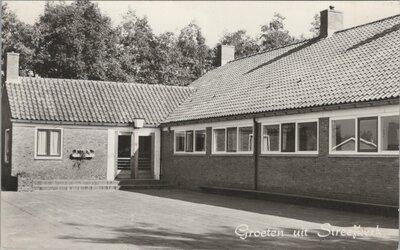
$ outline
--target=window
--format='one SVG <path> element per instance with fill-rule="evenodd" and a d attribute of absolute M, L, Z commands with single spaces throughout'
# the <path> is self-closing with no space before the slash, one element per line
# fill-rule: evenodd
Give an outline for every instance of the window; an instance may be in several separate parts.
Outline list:
<path fill-rule="evenodd" d="M 239 130 L 239 141 L 238 143 L 239 147 L 239 151 L 247 152 L 252 151 L 253 139 L 253 128 L 251 127 L 240 127 Z"/>
<path fill-rule="evenodd" d="M 41 157 L 60 157 L 61 155 L 61 129 L 38 129 L 37 132 L 37 145 L 36 156 Z"/>
<path fill-rule="evenodd" d="M 317 123 L 315 122 L 309 122 L 305 123 L 298 123 L 298 137 L 299 135 L 298 142 L 298 151 L 317 151 L 317 147 L 318 143 L 317 138 Z"/>
<path fill-rule="evenodd" d="M 389 154 L 398 153 L 399 147 L 399 116 L 395 115 L 389 116 L 382 116 L 378 115 L 371 117 L 357 117 L 349 119 L 340 119 L 331 121 L 331 139 L 330 143 L 331 147 L 331 152 L 335 154 L 345 153 L 384 153 Z"/>
<path fill-rule="evenodd" d="M 206 138 L 206 131 L 204 130 L 198 130 L 200 131 L 195 131 L 195 151 L 198 152 L 205 152 Z"/>
<path fill-rule="evenodd" d="M 214 132 L 214 139 L 215 151 L 218 152 L 224 152 L 225 150 L 225 129 L 215 129 Z"/>
<path fill-rule="evenodd" d="M 332 121 L 332 145 L 332 151 L 355 151 L 355 142 L 356 144 L 355 135 L 355 119 L 346 119 L 342 120 L 336 120 Z"/>
<path fill-rule="evenodd" d="M 175 135 L 175 148 L 176 146 L 175 151 L 178 152 L 184 152 L 185 150 L 185 132 L 176 132 Z"/>
<path fill-rule="evenodd" d="M 378 118 L 376 117 L 368 117 L 366 118 L 359 118 L 358 121 L 358 152 L 377 152 L 378 150 L 378 143 L 377 139 L 378 135 Z"/>
<path fill-rule="evenodd" d="M 227 152 L 236 152 L 237 150 L 237 128 L 235 127 L 231 128 L 227 128 Z"/>
<path fill-rule="evenodd" d="M 247 126 L 245 127 L 237 127 L 219 128 L 213 130 L 214 140 L 213 139 L 214 147 L 213 145 L 214 152 L 219 153 L 251 153 L 253 149 L 253 126 Z"/>
<path fill-rule="evenodd" d="M 295 123 L 290 123 L 286 124 L 282 124 L 282 135 L 281 142 L 282 140 L 281 147 L 281 151 L 284 152 L 295 152 Z"/>
<path fill-rule="evenodd" d="M 263 128 L 263 137 L 262 141 L 263 147 L 263 151 L 274 151 L 279 152 L 279 142 L 280 126 L 278 125 L 264 125 Z"/>
<path fill-rule="evenodd" d="M 388 116 L 386 117 L 382 117 L 381 120 L 381 125 L 382 145 L 382 151 L 398 151 L 399 149 L 399 116 Z"/>
<path fill-rule="evenodd" d="M 206 131 L 204 130 L 189 130 L 185 131 L 175 131 L 175 152 L 178 153 L 205 153 L 206 143 Z"/>
<path fill-rule="evenodd" d="M 186 131 L 186 152 L 193 152 L 193 131 Z"/>
<path fill-rule="evenodd" d="M 4 161 L 5 163 L 9 163 L 10 157 L 10 129 L 6 129 L 5 131 L 4 142 Z"/>
<path fill-rule="evenodd" d="M 318 154 L 318 121 L 304 121 L 302 122 L 281 123 L 271 124 L 266 124 L 262 126 L 262 152 L 268 154 L 285 153 Z"/>

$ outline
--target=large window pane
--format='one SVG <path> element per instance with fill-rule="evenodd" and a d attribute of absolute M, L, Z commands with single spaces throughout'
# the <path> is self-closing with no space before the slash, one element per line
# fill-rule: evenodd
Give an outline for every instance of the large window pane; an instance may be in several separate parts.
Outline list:
<path fill-rule="evenodd" d="M 377 152 L 378 150 L 378 118 L 376 117 L 371 117 L 367 118 L 359 118 L 359 120 L 358 127 L 359 125 L 358 134 L 358 148 L 359 152 Z"/>
<path fill-rule="evenodd" d="M 38 130 L 37 139 L 37 155 L 43 156 L 47 155 L 48 150 L 47 149 L 47 131 L 45 130 Z"/>
<path fill-rule="evenodd" d="M 177 132 L 175 133 L 176 139 L 175 139 L 176 141 L 175 142 L 176 152 L 184 152 L 185 148 L 185 132 Z"/>
<path fill-rule="evenodd" d="M 214 143 L 215 151 L 220 152 L 224 152 L 225 150 L 225 129 L 215 129 L 214 132 Z"/>
<path fill-rule="evenodd" d="M 239 130 L 239 151 L 252 151 L 253 139 L 253 128 L 251 127 L 240 127 Z"/>
<path fill-rule="evenodd" d="M 282 150 L 280 151 L 285 152 L 295 152 L 295 123 L 290 123 L 288 124 L 282 124 L 282 146 L 281 144 Z"/>
<path fill-rule="evenodd" d="M 263 126 L 263 150 L 266 151 L 279 151 L 279 125 L 267 125 Z"/>
<path fill-rule="evenodd" d="M 331 130 L 332 138 L 332 151 L 355 151 L 355 120 L 353 119 L 347 119 L 343 120 L 336 120 L 332 121 L 332 132 Z"/>
<path fill-rule="evenodd" d="M 195 131 L 195 151 L 200 152 L 204 152 L 205 150 L 205 143 L 206 134 L 205 130 L 200 130 L 202 131 Z"/>
<path fill-rule="evenodd" d="M 298 150 L 301 151 L 317 151 L 317 122 L 308 122 L 306 123 L 298 123 L 298 131 L 299 135 L 298 140 L 299 138 L 298 146 Z"/>
<path fill-rule="evenodd" d="M 61 145 L 60 136 L 60 132 L 58 131 L 50 131 L 50 141 L 49 145 L 50 149 L 50 155 L 53 156 L 59 156 L 60 154 L 60 143 Z"/>
<path fill-rule="evenodd" d="M 186 152 L 193 152 L 193 131 L 187 131 L 186 134 Z"/>
<path fill-rule="evenodd" d="M 389 116 L 387 117 L 383 117 L 381 118 L 382 140 L 382 150 L 387 151 L 395 151 L 399 150 L 399 116 Z"/>
<path fill-rule="evenodd" d="M 237 150 L 237 128 L 235 127 L 233 128 L 227 128 L 227 152 L 236 152 Z"/>

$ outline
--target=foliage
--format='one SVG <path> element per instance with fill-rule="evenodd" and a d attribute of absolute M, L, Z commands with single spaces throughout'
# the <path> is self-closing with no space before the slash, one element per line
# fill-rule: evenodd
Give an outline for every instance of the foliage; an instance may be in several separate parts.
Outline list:
<path fill-rule="evenodd" d="M 315 14 L 313 18 L 313 22 L 312 20 L 311 25 L 310 31 L 313 35 L 313 37 L 318 37 L 320 32 L 320 16 L 319 14 Z"/>
<path fill-rule="evenodd" d="M 2 6 L 1 20 L 2 24 L 1 40 L 2 40 L 1 50 L 2 54 L 2 71 L 5 72 L 5 64 L 4 64 L 7 51 L 8 52 L 13 52 L 20 53 L 20 75 L 27 75 L 33 68 L 34 54 L 36 38 L 37 36 L 35 28 L 31 25 L 26 24 L 18 20 L 15 14 L 9 10 L 7 4 L 3 3 Z"/>
<path fill-rule="evenodd" d="M 224 34 L 224 36 L 220 39 L 220 43 L 224 45 L 230 45 L 235 47 L 235 58 L 240 58 L 257 52 L 261 49 L 257 42 L 257 39 L 253 38 L 248 35 L 247 35 L 245 30 L 238 30 L 238 31 L 230 33 Z"/>
<path fill-rule="evenodd" d="M 178 37 L 177 47 L 180 52 L 182 56 L 179 63 L 180 67 L 180 72 L 178 82 L 180 83 L 177 85 L 186 85 L 191 82 L 198 78 L 206 72 L 214 67 L 213 60 L 213 52 L 205 43 L 205 39 L 202 34 L 200 27 L 196 23 L 192 21 L 191 23 L 182 29 Z"/>
<path fill-rule="evenodd" d="M 118 70 L 114 60 L 116 53 L 116 36 L 114 31 L 111 26 L 111 22 L 109 18 L 101 14 L 97 5 L 87 0 L 79 0 L 68 5 L 63 3 L 59 4 L 46 4 L 44 13 L 37 24 L 40 35 L 39 43 L 36 52 L 37 61 L 35 65 L 35 70 L 40 76 L 63 78 L 103 80 L 114 78 L 116 74 L 109 69 Z"/>
<path fill-rule="evenodd" d="M 6 4 L 2 4 L 2 21 L 3 25 L 2 40 L 3 62 L 5 52 L 14 51 L 21 54 L 20 66 L 22 75 L 26 75 L 31 71 L 44 77 L 121 81 L 145 83 L 150 84 L 185 85 L 189 84 L 216 66 L 216 48 L 211 48 L 207 46 L 200 27 L 193 21 L 183 28 L 177 35 L 171 32 L 166 32 L 158 35 L 154 34 L 146 17 L 140 17 L 133 11 L 129 9 L 123 17 L 123 21 L 116 27 L 112 27 L 110 18 L 100 12 L 98 5 L 87 0 L 79 0 L 68 4 L 62 1 L 56 3 L 47 1 L 44 13 L 34 25 L 27 25 L 18 20 L 14 13 L 9 10 Z M 243 30 L 225 34 L 220 40 L 221 44 L 235 45 L 235 57 L 237 58 L 253 54 L 261 50 L 270 49 L 286 45 L 295 41 L 284 26 L 284 17 L 276 13 L 272 20 L 261 27 L 261 32 L 258 38 L 252 38 Z M 317 29 L 319 20 L 314 16 L 313 28 Z"/>
<path fill-rule="evenodd" d="M 261 34 L 260 38 L 261 42 L 261 46 L 263 50 L 268 50 L 287 45 L 296 41 L 296 39 L 290 35 L 288 31 L 285 29 L 284 24 L 285 17 L 284 17 L 278 13 L 275 13 L 273 19 L 267 24 L 261 26 Z"/>

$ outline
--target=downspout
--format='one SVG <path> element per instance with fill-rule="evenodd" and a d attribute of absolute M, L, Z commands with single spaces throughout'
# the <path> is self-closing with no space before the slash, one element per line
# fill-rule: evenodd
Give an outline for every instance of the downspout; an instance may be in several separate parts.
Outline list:
<path fill-rule="evenodd" d="M 253 152 L 254 156 L 254 190 L 258 190 L 258 164 L 259 148 L 259 144 L 258 125 L 255 117 L 253 117 L 253 125 L 254 133 L 253 131 L 254 148 Z"/>

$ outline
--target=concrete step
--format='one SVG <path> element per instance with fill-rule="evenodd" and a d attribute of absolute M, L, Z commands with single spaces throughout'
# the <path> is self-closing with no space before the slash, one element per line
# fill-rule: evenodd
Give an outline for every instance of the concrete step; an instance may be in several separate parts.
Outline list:
<path fill-rule="evenodd" d="M 33 180 L 33 184 L 34 186 L 39 185 L 88 185 L 92 186 L 99 185 L 118 185 L 118 182 L 114 181 L 100 180 Z"/>
<path fill-rule="evenodd" d="M 116 182 L 118 182 L 118 185 L 153 185 L 162 184 L 166 184 L 166 182 L 165 181 L 150 179 L 117 179 Z"/>
<path fill-rule="evenodd" d="M 51 191 L 60 190 L 76 191 L 79 190 L 116 190 L 120 189 L 120 186 L 116 185 L 92 185 L 94 186 L 88 185 L 37 185 L 33 187 L 35 191 L 48 191 L 53 190 Z"/>
<path fill-rule="evenodd" d="M 149 189 L 161 189 L 168 188 L 169 186 L 165 184 L 157 184 L 153 185 L 147 184 L 134 184 L 132 185 L 122 185 L 120 186 L 120 190 L 132 190 Z"/>

